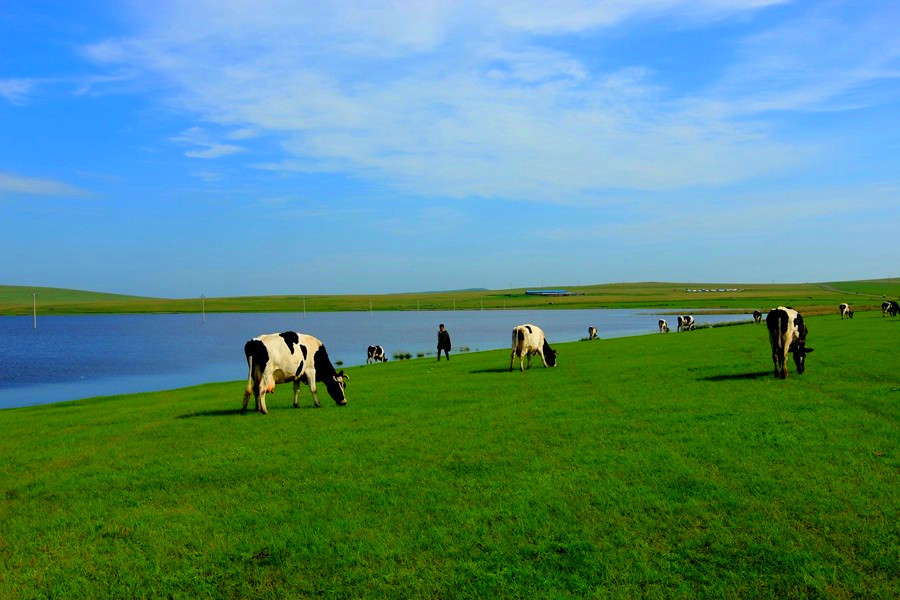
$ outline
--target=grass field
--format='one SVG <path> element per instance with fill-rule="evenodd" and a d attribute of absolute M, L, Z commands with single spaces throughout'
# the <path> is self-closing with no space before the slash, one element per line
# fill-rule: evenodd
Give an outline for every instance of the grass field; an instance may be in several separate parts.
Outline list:
<path fill-rule="evenodd" d="M 30 315 L 32 311 L 33 293 L 37 294 L 37 314 L 132 313 L 218 312 L 347 311 L 381 310 L 418 310 L 546 308 L 658 308 L 663 307 L 732 310 L 759 309 L 765 311 L 780 304 L 792 306 L 808 314 L 835 313 L 840 302 L 849 302 L 855 310 L 879 310 L 883 295 L 893 300 L 900 295 L 900 278 L 852 282 L 784 284 L 660 283 L 624 283 L 583 286 L 558 286 L 577 294 L 569 297 L 543 297 L 526 295 L 523 289 L 368 295 L 308 295 L 296 294 L 276 296 L 178 299 L 148 298 L 49 288 L 33 288 L 18 286 L 0 286 L 0 315 Z M 730 289 L 740 289 L 735 292 L 687 292 L 688 289 Z"/>
<path fill-rule="evenodd" d="M 508 351 L 455 355 L 450 363 L 424 359 L 351 368 L 347 407 L 337 407 L 324 395 L 322 409 L 314 409 L 307 389 L 299 409 L 292 409 L 290 388 L 282 386 L 268 400 L 270 415 L 238 412 L 245 382 L 220 383 L 172 391 L 0 410 L 0 598 L 559 598 L 896 598 L 900 593 L 900 372 L 897 365 L 900 321 L 869 312 L 841 322 L 837 314 L 808 318 L 810 354 L 805 375 L 774 380 L 765 326 L 742 325 L 691 332 L 561 344 L 558 368 L 508 373 Z"/>

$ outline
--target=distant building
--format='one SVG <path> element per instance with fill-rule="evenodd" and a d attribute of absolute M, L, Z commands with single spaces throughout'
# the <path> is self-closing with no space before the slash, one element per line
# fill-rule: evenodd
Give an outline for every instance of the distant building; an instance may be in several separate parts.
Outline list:
<path fill-rule="evenodd" d="M 525 293 L 526 295 L 547 296 L 567 296 L 574 295 L 574 293 L 563 290 L 526 290 Z"/>

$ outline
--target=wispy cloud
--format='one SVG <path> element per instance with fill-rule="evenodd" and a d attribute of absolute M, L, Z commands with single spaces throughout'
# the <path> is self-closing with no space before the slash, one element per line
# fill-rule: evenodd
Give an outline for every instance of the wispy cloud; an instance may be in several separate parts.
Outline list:
<path fill-rule="evenodd" d="M 31 79 L 6 79 L 0 81 L 0 95 L 13 104 L 20 105 L 24 104 L 30 93 L 34 87 L 35 81 Z"/>
<path fill-rule="evenodd" d="M 89 191 L 54 180 L 26 177 L 12 173 L 6 173 L 0 172 L 0 195 L 13 194 L 71 197 L 85 197 L 90 195 Z"/>
<path fill-rule="evenodd" d="M 256 165 L 269 170 L 342 173 L 385 183 L 394 189 L 426 196 L 508 198 L 575 204 L 598 203 L 613 190 L 663 190 L 695 186 L 720 186 L 783 170 L 816 156 L 816 148 L 778 136 L 765 118 L 768 111 L 808 109 L 845 97 L 894 72 L 895 44 L 881 56 L 862 30 L 851 34 L 859 43 L 828 52 L 828 41 L 850 34 L 850 26 L 817 11 L 803 18 L 829 23 L 828 33 L 793 37 L 790 24 L 748 37 L 739 48 L 740 60 L 701 93 L 662 86 L 656 73 L 642 65 L 612 65 L 600 60 L 589 63 L 546 35 L 586 35 L 637 20 L 664 17 L 688 27 L 781 4 L 781 0 L 654 0 L 601 3 L 572 0 L 551 5 L 537 2 L 450 3 L 430 2 L 322 3 L 296 9 L 292 3 L 208 2 L 166 4 L 140 15 L 141 33 L 133 38 L 103 41 L 86 50 L 96 60 L 161 78 L 174 92 L 167 100 L 170 106 L 233 131 L 225 137 L 234 142 L 260 133 L 281 141 L 282 155 Z M 203 130 L 193 127 L 172 140 L 197 147 L 185 154 L 194 158 L 213 158 L 241 152 L 243 147 L 211 140 Z"/>
<path fill-rule="evenodd" d="M 206 133 L 198 127 L 193 127 L 172 138 L 171 141 L 185 145 L 194 146 L 198 148 L 185 152 L 185 156 L 192 158 L 202 158 L 207 159 L 216 158 L 241 152 L 245 149 L 239 146 L 212 141 Z"/>
<path fill-rule="evenodd" d="M 899 99 L 896 85 L 886 89 L 879 84 L 900 80 L 900 38 L 896 34 L 896 24 L 900 18 L 900 6 L 895 3 L 872 3 L 873 10 L 836 10 L 845 7 L 839 3 L 822 3 L 804 14 L 746 38 L 739 43 L 737 59 L 710 92 L 713 97 L 724 100 L 735 113 L 757 114 L 769 111 L 821 111 L 857 109 Z"/>
<path fill-rule="evenodd" d="M 817 230 L 817 223 L 828 223 L 828 232 L 843 228 L 862 217 L 878 222 L 897 211 L 893 207 L 900 207 L 899 191 L 888 186 L 872 185 L 863 187 L 810 187 L 749 195 L 735 194 L 717 195 L 714 200 L 701 200 L 689 210 L 644 210 L 642 201 L 637 203 L 638 207 L 617 222 L 587 214 L 578 224 L 564 227 L 539 227 L 532 233 L 541 239 L 554 242 L 582 242 L 596 240 L 636 243 L 645 240 L 661 243 L 699 239 L 725 238 L 735 241 L 746 236 L 755 239 L 764 236 L 781 240 L 780 247 L 796 239 L 823 234 Z"/>

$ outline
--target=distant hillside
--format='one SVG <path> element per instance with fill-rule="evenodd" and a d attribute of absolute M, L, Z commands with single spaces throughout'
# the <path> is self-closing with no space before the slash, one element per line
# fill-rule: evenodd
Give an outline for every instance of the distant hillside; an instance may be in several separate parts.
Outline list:
<path fill-rule="evenodd" d="M 37 314 L 186 313 L 251 312 L 414 311 L 517 309 L 582 309 L 605 308 L 691 309 L 732 312 L 749 312 L 755 309 L 765 310 L 778 305 L 792 306 L 808 314 L 833 312 L 841 302 L 848 302 L 856 310 L 879 310 L 883 298 L 896 299 L 900 294 L 900 278 L 892 279 L 819 283 L 761 284 L 706 282 L 636 282 L 553 287 L 565 289 L 575 295 L 550 298 L 525 294 L 525 287 L 503 290 L 476 289 L 389 294 L 311 295 L 300 294 L 265 296 L 250 296 L 167 299 L 44 287 L 0 286 L 0 315 L 29 315 L 32 311 L 32 294 L 37 293 Z"/>
<path fill-rule="evenodd" d="M 41 303 L 70 303 L 93 302 L 123 301 L 146 300 L 151 299 L 146 297 L 118 294 L 48 287 L 0 285 L 0 306 L 12 304 L 32 304 L 32 295 L 36 293 Z"/>

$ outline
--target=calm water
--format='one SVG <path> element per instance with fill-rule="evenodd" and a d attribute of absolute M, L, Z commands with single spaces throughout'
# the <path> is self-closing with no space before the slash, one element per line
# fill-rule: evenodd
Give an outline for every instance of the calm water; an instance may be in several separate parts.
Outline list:
<path fill-rule="evenodd" d="M 444 322 L 452 337 L 454 354 L 464 345 L 472 351 L 509 347 L 511 328 L 520 323 L 534 323 L 543 328 L 550 342 L 574 341 L 587 336 L 587 326 L 595 325 L 601 338 L 655 333 L 660 315 L 644 310 L 588 309 L 584 310 L 527 310 L 307 313 L 207 313 L 205 324 L 198 314 L 133 315 L 38 316 L 37 329 L 32 329 L 32 317 L 0 317 L 0 409 L 98 396 L 178 388 L 207 382 L 241 380 L 248 374 L 242 346 L 249 339 L 260 334 L 292 330 L 314 335 L 324 342 L 333 362 L 342 361 L 345 366 L 365 364 L 367 345 L 382 344 L 389 357 L 396 352 L 435 352 L 437 324 Z M 697 324 L 747 320 L 749 315 L 695 315 Z M 676 316 L 664 315 L 675 333 Z"/>

